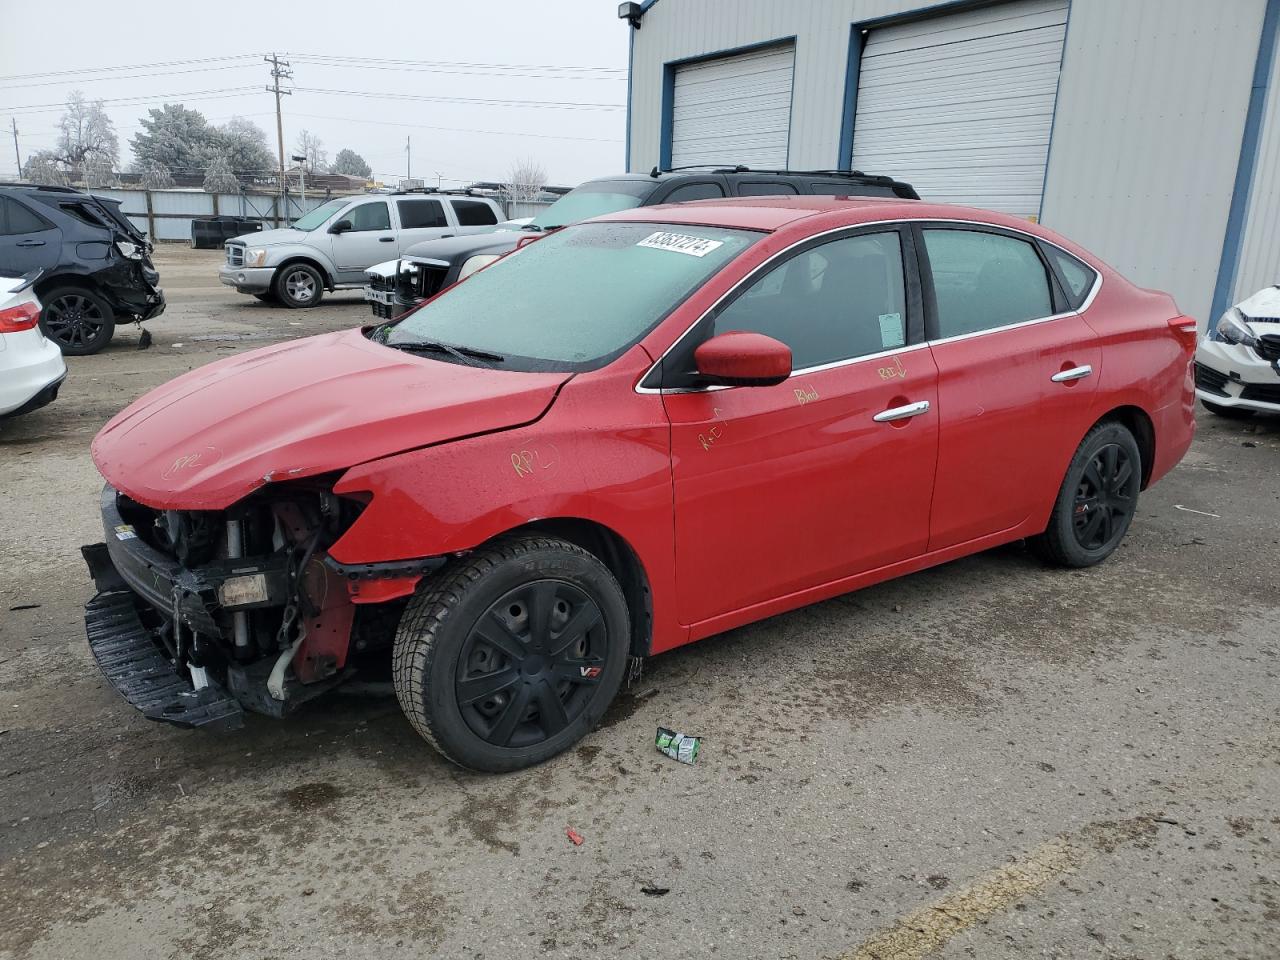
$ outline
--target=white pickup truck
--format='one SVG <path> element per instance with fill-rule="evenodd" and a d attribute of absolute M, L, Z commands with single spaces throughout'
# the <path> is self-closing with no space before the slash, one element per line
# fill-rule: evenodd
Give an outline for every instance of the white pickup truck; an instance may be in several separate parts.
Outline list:
<path fill-rule="evenodd" d="M 429 190 L 391 194 L 336 198 L 312 210 L 289 227 L 248 234 L 225 242 L 226 261 L 218 273 L 221 282 L 258 299 L 294 308 L 318 305 L 326 291 L 361 288 L 367 267 L 396 258 L 409 247 L 426 240 L 492 231 L 506 217 L 497 202 L 490 198 L 460 193 Z"/>

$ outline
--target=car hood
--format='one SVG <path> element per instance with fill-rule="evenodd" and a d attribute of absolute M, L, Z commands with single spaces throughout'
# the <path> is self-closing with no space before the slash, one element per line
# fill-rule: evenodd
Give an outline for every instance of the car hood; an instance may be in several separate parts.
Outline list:
<path fill-rule="evenodd" d="M 428 259 L 436 259 L 448 261 L 477 252 L 494 252 L 505 247 L 502 252 L 514 248 L 521 238 L 530 234 L 526 232 L 504 231 L 425 240 L 408 247 L 401 256 Z"/>
<path fill-rule="evenodd" d="M 1252 322 L 1280 323 L 1280 287 L 1270 286 L 1259 291 L 1236 305 L 1243 315 Z"/>
<path fill-rule="evenodd" d="M 302 242 L 309 236 L 308 232 L 290 228 L 279 228 L 250 233 L 233 238 L 232 242 L 243 243 L 249 246 L 266 246 Z"/>
<path fill-rule="evenodd" d="M 405 353 L 370 342 L 359 329 L 294 341 L 205 365 L 144 395 L 110 420 L 92 442 L 92 458 L 106 480 L 133 499 L 157 509 L 223 510 L 264 484 L 332 472 L 406 450 L 526 424 L 540 418 L 571 374 L 510 372 L 451 363 Z"/>

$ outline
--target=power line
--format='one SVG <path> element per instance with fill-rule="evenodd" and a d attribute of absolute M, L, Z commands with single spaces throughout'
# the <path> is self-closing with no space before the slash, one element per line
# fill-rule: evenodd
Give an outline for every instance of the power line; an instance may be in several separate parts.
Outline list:
<path fill-rule="evenodd" d="M 236 69 L 244 69 L 257 66 L 251 63 L 238 63 L 226 65 L 201 67 L 184 70 L 165 71 L 100 78 L 93 82 L 100 83 L 105 80 L 122 81 L 137 79 Z M 53 86 L 65 86 L 72 81 L 64 80 L 43 80 L 34 82 L 14 83 L 8 83 L 2 84 L 9 88 Z"/>
<path fill-rule="evenodd" d="M 114 98 L 103 98 L 92 102 L 98 103 L 124 105 L 160 101 L 196 99 L 213 99 L 234 96 L 250 91 L 259 90 L 255 85 L 242 87 L 218 88 L 208 90 L 159 94 Z M 8 107 L 0 107 L 0 113 L 13 112 L 21 112 L 32 113 L 65 110 L 66 102 L 51 104 L 38 104 Z"/>
<path fill-rule="evenodd" d="M 414 124 L 394 121 L 383 121 L 366 119 L 307 114 L 294 112 L 293 116 L 311 119 L 319 119 L 350 123 L 361 123 L 394 126 L 412 129 L 494 135 L 516 137 L 520 139 L 533 138 L 587 142 L 616 143 L 621 142 L 622 138 L 595 138 L 531 133 L 520 131 L 501 131 Z"/>
<path fill-rule="evenodd" d="M 424 67 L 388 64 L 345 62 L 333 62 L 324 60 L 296 58 L 296 62 L 304 65 L 343 69 L 357 69 L 387 71 L 398 73 L 427 73 L 439 75 L 488 77 L 498 79 L 540 79 L 560 81 L 622 81 L 626 79 L 626 75 L 610 76 L 581 75 L 550 72 L 528 72 L 498 71 L 482 68 Z"/>
<path fill-rule="evenodd" d="M 297 60 L 318 60 L 350 62 L 357 64 L 382 64 L 408 66 L 478 68 L 562 72 L 592 72 L 627 73 L 626 68 L 617 67 L 559 65 L 537 64 L 511 64 L 451 61 L 416 60 L 298 53 L 292 56 Z"/>
<path fill-rule="evenodd" d="M 42 71 L 35 73 L 0 76 L 0 85 L 11 81 L 36 77 L 41 78 L 73 75 L 79 77 L 88 74 L 112 72 L 135 69 L 149 69 L 158 67 L 177 66 L 233 60 L 257 59 L 260 54 L 240 54 L 206 58 L 175 60 L 143 64 L 133 63 L 122 65 L 93 68 L 80 68 L 62 71 Z"/>
<path fill-rule="evenodd" d="M 326 95 L 338 95 L 399 101 L 456 103 L 490 106 L 499 106 L 541 109 L 598 110 L 619 110 L 625 108 L 625 104 L 601 103 L 566 101 L 553 101 L 433 96 L 398 93 L 380 93 L 350 90 L 301 87 L 294 87 L 295 91 L 302 93 L 314 93 Z"/>

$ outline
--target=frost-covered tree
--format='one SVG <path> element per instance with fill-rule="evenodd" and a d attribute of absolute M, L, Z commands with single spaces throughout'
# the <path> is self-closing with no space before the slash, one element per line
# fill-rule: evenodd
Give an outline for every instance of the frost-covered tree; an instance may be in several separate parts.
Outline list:
<path fill-rule="evenodd" d="M 532 158 L 526 157 L 513 163 L 505 188 L 508 198 L 514 202 L 536 200 L 547 180 L 547 174 L 542 165 Z"/>
<path fill-rule="evenodd" d="M 262 175 L 274 172 L 277 167 L 277 159 L 268 146 L 266 136 L 261 128 L 248 119 L 241 117 L 232 117 L 228 122 L 214 128 L 214 144 L 218 155 L 226 159 L 233 173 L 240 175 Z"/>
<path fill-rule="evenodd" d="M 302 155 L 307 158 L 304 164 L 306 171 L 311 174 L 328 172 L 328 160 L 327 153 L 323 148 L 323 142 L 308 130 L 304 129 L 299 133 L 295 153 Z"/>
<path fill-rule="evenodd" d="M 113 180 L 113 173 L 118 162 L 118 139 L 112 122 L 105 112 L 102 101 L 88 101 L 82 91 L 72 91 L 66 102 L 66 110 L 59 123 L 59 138 L 55 152 L 69 175 L 75 179 L 85 179 L 88 186 L 103 186 Z"/>
<path fill-rule="evenodd" d="M 344 148 L 337 153 L 331 168 L 331 173 L 363 177 L 367 178 L 371 176 L 371 167 L 359 154 L 350 149 Z"/>
<path fill-rule="evenodd" d="M 239 191 L 240 184 L 229 162 L 226 157 L 215 157 L 207 164 L 203 185 L 205 191 L 211 193 L 235 193 Z"/>
<path fill-rule="evenodd" d="M 141 184 L 144 189 L 151 190 L 170 188 L 174 186 L 175 182 L 167 165 L 156 160 L 147 160 L 138 165 L 141 176 Z"/>
<path fill-rule="evenodd" d="M 159 163 L 169 170 L 189 173 L 203 169 L 208 159 L 218 152 L 217 132 L 199 111 L 190 110 L 181 104 L 165 104 L 159 109 L 149 109 L 147 118 L 140 120 L 142 130 L 130 140 L 137 172 L 144 172 L 148 163 Z"/>
<path fill-rule="evenodd" d="M 42 185 L 63 186 L 69 185 L 69 179 L 56 153 L 50 150 L 43 150 L 29 155 L 22 171 L 23 178 L 33 183 Z"/>

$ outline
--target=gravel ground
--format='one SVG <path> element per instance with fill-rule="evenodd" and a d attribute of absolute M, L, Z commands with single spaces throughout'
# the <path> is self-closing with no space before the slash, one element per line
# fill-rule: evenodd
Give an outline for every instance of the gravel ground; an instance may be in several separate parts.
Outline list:
<path fill-rule="evenodd" d="M 0 850 L 0 958 L 35 958 L 536 957 L 922 958 L 1275 958 L 1280 940 L 1280 583 L 1280 420 L 1243 426 L 1207 416 L 1184 464 L 1147 494 L 1125 546 L 1104 566 L 1079 573 L 1045 570 L 1015 545 L 763 622 L 657 658 L 584 745 L 537 769 L 501 777 L 467 775 L 438 759 L 385 697 L 331 696 L 284 722 L 253 718 L 242 732 L 214 737 L 151 724 L 132 711 L 99 677 L 82 638 L 81 607 L 92 591 L 77 547 L 101 538 L 88 442 L 109 416 L 150 387 L 227 353 L 364 322 L 368 312 L 351 293 L 304 312 L 269 308 L 216 283 L 217 253 L 164 246 L 158 259 L 169 304 L 143 353 L 131 327 L 101 356 L 70 360 L 71 375 L 54 405 L 0 427 Z M 651 744 L 658 723 L 705 735 L 704 752 L 692 768 L 659 757 Z"/>

